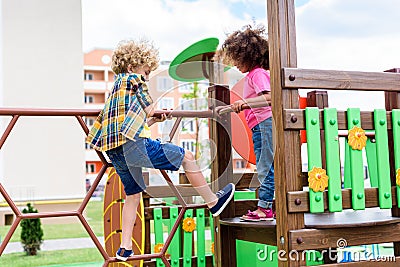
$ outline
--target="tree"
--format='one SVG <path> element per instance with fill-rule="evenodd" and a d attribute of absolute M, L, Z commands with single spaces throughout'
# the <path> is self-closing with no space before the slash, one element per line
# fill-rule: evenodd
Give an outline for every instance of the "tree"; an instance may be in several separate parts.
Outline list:
<path fill-rule="evenodd" d="M 38 250 L 40 250 L 40 246 L 43 241 L 43 230 L 42 230 L 40 218 L 36 218 L 34 219 L 23 219 L 21 222 L 21 242 L 23 245 L 24 251 L 29 255 L 36 255 Z M 21 213 L 37 213 L 38 211 L 30 204 L 32 203 L 27 203 L 27 210 L 25 207 Z"/>

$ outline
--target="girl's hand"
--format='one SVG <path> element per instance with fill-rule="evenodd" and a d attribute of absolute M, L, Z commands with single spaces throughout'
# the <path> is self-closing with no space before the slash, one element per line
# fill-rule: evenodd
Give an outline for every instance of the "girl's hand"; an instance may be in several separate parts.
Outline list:
<path fill-rule="evenodd" d="M 241 112 L 243 109 L 243 105 L 246 103 L 242 100 L 238 100 L 233 103 L 231 105 L 232 110 L 237 113 Z"/>

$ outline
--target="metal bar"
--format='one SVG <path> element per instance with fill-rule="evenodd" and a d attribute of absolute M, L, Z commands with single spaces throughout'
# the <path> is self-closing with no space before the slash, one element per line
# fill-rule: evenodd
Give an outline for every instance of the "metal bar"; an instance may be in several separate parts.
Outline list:
<path fill-rule="evenodd" d="M 6 201 L 16 216 L 21 216 L 21 213 L 18 208 L 14 203 L 9 195 L 6 191 L 2 184 L 0 182 L 0 192 L 3 196 Z"/>
<path fill-rule="evenodd" d="M 0 256 L 1 256 L 5 248 L 12 236 L 16 229 L 19 224 L 20 220 L 21 222 L 21 217 L 17 216 L 16 220 L 13 223 L 11 227 L 6 235 L 3 240 L 0 246 Z"/>
<path fill-rule="evenodd" d="M 10 133 L 17 121 L 19 117 L 20 116 L 13 116 L 12 120 L 9 123 L 2 136 L 0 140 L 0 149 L 1 149 L 6 140 Z"/>
<path fill-rule="evenodd" d="M 85 122 L 83 121 L 82 116 L 75 116 L 77 119 L 79 123 L 84 131 L 87 136 L 89 132 L 89 130 Z"/>
<path fill-rule="evenodd" d="M 171 142 L 177 130 L 182 119 L 182 117 L 178 117 L 175 122 L 173 126 L 169 135 L 169 142 Z"/>
<path fill-rule="evenodd" d="M 183 207 L 187 207 L 187 204 L 180 193 L 175 186 L 172 181 L 169 177 L 165 170 L 160 170 L 161 173 L 169 186 L 174 193 L 176 197 L 177 197 L 179 202 Z"/>
<path fill-rule="evenodd" d="M 127 261 L 136 260 L 144 260 L 160 258 L 163 256 L 162 253 L 152 253 L 154 254 L 149 254 L 135 255 L 131 257 L 128 258 Z M 115 262 L 122 262 L 119 260 L 115 258 L 117 257 L 111 257 L 110 259 L 109 257 L 108 263 Z"/>
<path fill-rule="evenodd" d="M 184 110 L 186 111 L 180 110 L 174 110 L 170 111 L 164 110 L 156 110 L 153 116 L 156 117 L 161 117 L 162 114 L 166 114 L 167 116 L 178 117 L 185 117 L 204 118 L 212 118 L 213 116 L 213 112 L 212 110 L 200 111 L 190 111 Z"/>
<path fill-rule="evenodd" d="M 55 212 L 44 212 L 34 213 L 22 214 L 21 217 L 23 219 L 32 219 L 40 218 L 59 217 L 76 216 L 80 215 L 78 211 L 57 211 Z"/>
<path fill-rule="evenodd" d="M 81 214 L 82 213 L 90 199 L 94 192 L 101 180 L 108 167 L 109 166 L 103 165 L 92 184 L 90 188 L 80 206 L 78 210 Z"/>
<path fill-rule="evenodd" d="M 0 115 L 9 115 L 16 116 L 14 115 L 27 116 L 78 116 L 98 116 L 100 110 L 96 109 L 52 109 L 30 108 L 0 108 Z"/>
<path fill-rule="evenodd" d="M 180 211 L 175 223 L 174 224 L 168 236 L 162 249 L 161 254 L 165 255 L 166 252 L 176 232 L 179 227 L 180 224 L 187 209 L 187 207 L 182 207 L 181 211 Z"/>
<path fill-rule="evenodd" d="M 165 266 L 170 267 L 171 267 L 171 266 L 165 255 L 164 255 L 160 257 L 162 258 L 161 259 L 165 265 Z"/>
<path fill-rule="evenodd" d="M 78 217 L 91 238 L 95 244 L 97 248 L 100 252 L 105 260 L 109 258 L 109 256 L 98 239 L 82 214 L 83 213 L 79 213 Z"/>

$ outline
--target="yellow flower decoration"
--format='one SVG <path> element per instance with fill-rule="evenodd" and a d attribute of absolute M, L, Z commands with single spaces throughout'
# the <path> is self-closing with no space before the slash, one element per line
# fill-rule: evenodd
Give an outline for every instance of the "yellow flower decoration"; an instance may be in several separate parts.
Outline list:
<path fill-rule="evenodd" d="M 365 134 L 365 132 L 362 128 L 355 126 L 350 130 L 348 132 L 348 143 L 352 148 L 354 150 L 362 150 L 366 145 L 367 138 Z"/>
<path fill-rule="evenodd" d="M 213 255 L 215 251 L 214 248 L 215 250 L 214 246 L 214 242 L 212 242 L 211 245 L 211 252 Z"/>
<path fill-rule="evenodd" d="M 155 245 L 154 248 L 154 252 L 157 253 L 161 253 L 164 245 L 165 244 L 159 243 Z M 167 259 L 170 258 L 170 254 L 166 253 L 165 255 Z"/>
<path fill-rule="evenodd" d="M 193 218 L 188 217 L 183 220 L 183 226 L 182 226 L 184 231 L 189 232 L 193 232 L 195 230 L 196 226 L 196 224 Z"/>
<path fill-rule="evenodd" d="M 161 253 L 161 252 L 163 248 L 164 244 L 160 243 L 159 243 L 155 245 L 154 248 L 154 252 L 157 253 Z"/>
<path fill-rule="evenodd" d="M 400 185 L 400 168 L 398 168 L 396 172 L 396 183 L 399 187 Z"/>
<path fill-rule="evenodd" d="M 313 169 L 312 170 L 308 172 L 308 176 L 309 188 L 313 190 L 315 192 L 323 192 L 328 186 L 328 181 L 329 177 L 327 175 L 325 170 L 321 168 L 317 167 L 313 167 Z"/>

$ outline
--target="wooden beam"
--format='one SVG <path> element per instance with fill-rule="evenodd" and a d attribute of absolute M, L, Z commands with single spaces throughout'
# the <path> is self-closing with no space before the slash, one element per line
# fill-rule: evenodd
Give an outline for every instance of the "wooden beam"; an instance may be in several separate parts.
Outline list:
<path fill-rule="evenodd" d="M 346 71 L 332 70 L 303 69 L 295 68 L 283 68 L 284 82 L 283 88 L 298 90 L 298 88 L 307 89 L 343 90 L 351 90 L 374 91 L 380 90 L 383 91 L 400 92 L 400 76 L 393 73 L 373 72 Z"/>
<path fill-rule="evenodd" d="M 299 191 L 295 192 L 288 192 L 287 196 L 288 202 L 288 208 L 289 212 L 310 212 L 309 205 L 309 193 L 305 191 Z M 366 208 L 379 207 L 378 192 L 378 188 L 366 188 L 365 190 Z M 342 189 L 342 201 L 343 209 L 351 209 L 352 207 L 351 193 L 351 189 Z M 324 205 L 325 211 L 328 211 L 327 194 L 325 190 L 324 195 Z M 396 188 L 394 185 L 392 188 L 392 196 L 396 195 Z M 393 196 L 392 201 L 393 205 L 396 205 L 396 198 Z"/>
<path fill-rule="evenodd" d="M 305 129 L 305 114 L 304 109 L 286 109 L 283 111 L 284 115 L 284 130 L 301 130 Z M 374 122 L 373 115 L 374 117 L 373 111 L 361 111 L 361 118 L 362 128 L 365 130 L 371 130 L 375 129 L 373 124 Z M 347 130 L 347 111 L 338 111 L 338 124 L 339 130 Z M 386 117 L 387 119 L 387 125 L 388 129 L 392 129 L 391 111 L 387 111 Z M 323 121 L 323 110 L 321 110 L 319 115 L 320 121 Z M 321 122 L 321 129 L 323 129 L 323 125 Z"/>
<path fill-rule="evenodd" d="M 368 244 L 373 244 L 397 241 L 400 241 L 400 223 L 395 224 L 383 225 L 365 227 L 361 227 L 355 228 L 351 227 L 347 228 L 323 229 L 312 229 L 290 230 L 290 250 L 295 250 L 299 251 L 316 249 L 316 250 L 329 248 L 336 249 L 338 246 L 338 241 L 343 240 L 347 246 L 354 246 Z"/>

